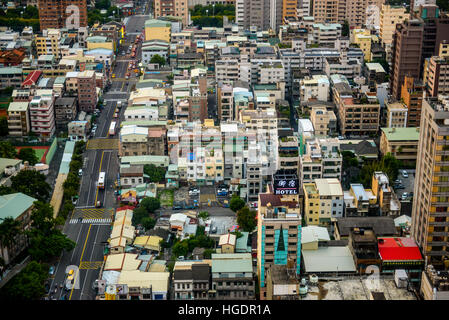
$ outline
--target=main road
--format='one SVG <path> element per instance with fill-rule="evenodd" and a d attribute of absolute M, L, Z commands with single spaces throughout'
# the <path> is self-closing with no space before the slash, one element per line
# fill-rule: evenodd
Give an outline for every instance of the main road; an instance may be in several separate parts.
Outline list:
<path fill-rule="evenodd" d="M 118 101 L 124 101 L 123 106 L 118 119 L 113 120 L 117 122 L 123 117 L 132 84 L 138 82 L 136 78 L 125 80 L 125 76 L 128 71 L 129 56 L 117 56 L 112 74 L 116 74 L 109 91 L 104 94 L 104 107 L 97 120 L 97 130 L 95 136 L 89 140 L 84 155 L 83 174 L 81 179 L 79 197 L 75 209 L 68 218 L 63 231 L 69 238 L 76 242 L 76 246 L 72 251 L 63 253 L 56 267 L 55 273 L 51 286 L 51 290 L 65 281 L 69 269 L 75 269 L 74 287 L 68 291 L 59 289 L 52 294 L 55 299 L 80 300 L 94 300 L 96 294 L 93 284 L 99 276 L 99 272 L 104 259 L 104 250 L 111 231 L 111 224 L 117 203 L 114 191 L 119 169 L 118 146 L 118 133 L 119 123 L 117 123 L 115 135 L 109 136 L 109 129 Z M 143 31 L 145 20 L 144 16 L 130 16 L 126 28 L 131 32 L 137 30 Z M 125 51 L 130 43 L 134 43 L 137 34 L 130 34 L 117 52 Z M 100 172 L 106 172 L 105 189 L 98 189 L 97 183 Z M 96 208 L 97 201 L 101 201 L 101 208 Z M 140 58 L 140 49 L 136 59 Z M 128 26 L 135 28 L 130 30 Z"/>

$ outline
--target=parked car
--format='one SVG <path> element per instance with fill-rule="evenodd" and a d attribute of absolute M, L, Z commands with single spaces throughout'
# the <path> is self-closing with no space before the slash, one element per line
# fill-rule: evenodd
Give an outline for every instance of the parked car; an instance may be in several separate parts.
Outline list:
<path fill-rule="evenodd" d="M 408 174 L 406 170 L 402 170 L 402 176 L 405 178 L 409 177 L 408 176 Z"/>
<path fill-rule="evenodd" d="M 402 184 L 402 180 L 398 179 L 393 182 L 396 184 Z"/>
<path fill-rule="evenodd" d="M 403 200 L 407 200 L 408 196 L 408 193 L 406 192 L 405 191 L 402 195 L 401 199 Z"/>
<path fill-rule="evenodd" d="M 405 186 L 402 184 L 398 184 L 393 187 L 396 189 L 405 189 Z"/>
<path fill-rule="evenodd" d="M 78 174 L 81 178 L 83 172 L 81 168 L 80 170 L 79 168 Z"/>
<path fill-rule="evenodd" d="M 182 210 L 182 206 L 176 205 L 177 206 L 173 206 L 172 209 L 173 210 Z"/>
<path fill-rule="evenodd" d="M 55 267 L 53 266 L 52 265 L 49 269 L 49 275 L 53 275 L 55 271 Z"/>

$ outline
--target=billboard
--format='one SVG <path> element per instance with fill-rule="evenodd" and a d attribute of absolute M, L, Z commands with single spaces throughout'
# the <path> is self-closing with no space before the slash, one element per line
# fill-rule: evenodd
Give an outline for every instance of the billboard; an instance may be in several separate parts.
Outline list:
<path fill-rule="evenodd" d="M 276 177 L 275 175 L 274 180 L 274 194 L 279 195 L 297 195 L 299 191 L 299 182 L 296 176 L 288 177 Z"/>

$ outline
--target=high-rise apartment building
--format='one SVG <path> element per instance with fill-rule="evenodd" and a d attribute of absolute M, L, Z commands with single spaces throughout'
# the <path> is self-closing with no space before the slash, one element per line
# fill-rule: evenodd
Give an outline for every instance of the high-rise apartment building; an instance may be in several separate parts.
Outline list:
<path fill-rule="evenodd" d="M 268 30 L 270 27 L 270 0 L 236 0 L 236 20 L 237 24 L 245 30 L 249 30 L 251 26 L 252 27 L 257 27 L 258 30 Z"/>
<path fill-rule="evenodd" d="M 391 54 L 392 48 L 393 38 L 396 28 L 396 24 L 402 23 L 405 19 L 409 19 L 410 14 L 406 12 L 406 8 L 402 6 L 392 6 L 383 4 L 380 13 L 380 32 L 379 36 L 386 53 L 386 60 L 391 62 Z"/>
<path fill-rule="evenodd" d="M 423 100 L 420 128 L 420 132 L 417 163 L 415 177 L 414 193 L 412 215 L 412 235 L 422 250 L 428 264 L 432 264 L 437 267 L 449 266 L 446 259 L 449 255 L 449 182 L 448 178 L 449 166 L 449 125 L 447 121 L 449 117 L 449 100 L 441 98 L 437 99 L 433 98 Z"/>
<path fill-rule="evenodd" d="M 63 28 L 76 29 L 80 27 L 87 27 L 87 0 L 38 0 L 39 17 L 40 25 L 40 30 L 44 30 L 50 28 L 54 28 L 58 29 Z M 76 18 L 78 15 L 79 19 Z"/>
<path fill-rule="evenodd" d="M 156 19 L 160 17 L 166 16 L 170 16 L 182 18 L 182 22 L 183 26 L 187 26 L 189 23 L 188 0 L 154 0 L 154 16 Z"/>
<path fill-rule="evenodd" d="M 293 272 L 299 275 L 300 269 L 301 247 L 301 215 L 298 194 L 281 195 L 277 192 L 282 190 L 278 183 L 276 188 L 270 184 L 266 193 L 259 193 L 258 208 L 257 259 L 257 266 L 258 278 L 260 286 L 260 298 L 264 299 L 267 291 L 266 278 L 266 270 L 275 265 L 293 265 Z M 296 189 L 298 183 L 297 179 L 282 179 L 278 182 L 286 181 L 287 185 L 293 181 L 296 183 Z"/>
<path fill-rule="evenodd" d="M 420 78 L 421 72 L 419 66 L 421 61 L 423 40 L 424 28 L 423 22 L 417 19 L 413 19 L 397 25 L 393 39 L 393 46 L 391 67 L 390 76 L 390 87 L 391 93 L 394 98 L 399 99 L 401 92 L 401 87 L 404 81 L 404 76 L 409 76 L 418 79 Z"/>
<path fill-rule="evenodd" d="M 381 5 L 385 2 L 382 0 L 313 0 L 313 6 L 311 10 L 311 14 L 314 18 L 314 23 L 339 23 L 343 24 L 345 20 L 348 21 L 350 28 L 360 28 L 367 24 L 373 25 L 378 25 L 378 16 L 376 16 L 381 8 Z M 375 5 L 378 9 L 374 8 Z"/>

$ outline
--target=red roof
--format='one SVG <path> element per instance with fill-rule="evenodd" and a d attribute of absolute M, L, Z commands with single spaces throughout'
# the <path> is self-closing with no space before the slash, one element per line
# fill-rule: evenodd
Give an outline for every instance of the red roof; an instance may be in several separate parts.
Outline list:
<path fill-rule="evenodd" d="M 122 206 L 124 207 L 117 208 L 116 211 L 117 212 L 125 210 L 133 210 L 136 208 L 133 206 Z"/>
<path fill-rule="evenodd" d="M 24 86 L 31 86 L 36 84 L 42 74 L 42 71 L 38 70 L 35 70 L 30 73 L 22 84 L 22 88 Z"/>
<path fill-rule="evenodd" d="M 398 237 L 391 237 L 389 238 L 378 238 L 378 242 L 379 254 L 383 262 L 384 261 L 410 261 L 423 260 L 421 253 L 413 238 Z"/>

